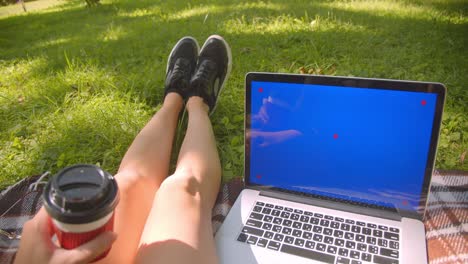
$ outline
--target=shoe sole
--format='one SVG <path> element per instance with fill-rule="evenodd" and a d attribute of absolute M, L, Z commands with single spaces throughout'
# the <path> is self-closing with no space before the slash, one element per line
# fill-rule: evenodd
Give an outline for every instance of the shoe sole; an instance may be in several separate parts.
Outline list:
<path fill-rule="evenodd" d="M 205 42 L 200 50 L 200 54 L 210 39 L 214 38 L 219 40 L 222 41 L 226 48 L 228 55 L 228 66 L 225 78 L 221 84 L 214 107 L 213 108 L 210 112 L 210 115 L 214 112 L 217 106 L 219 100 L 218 99 L 221 94 L 221 93 L 230 74 L 232 67 L 232 58 L 231 49 L 229 45 L 224 39 L 224 38 L 218 35 L 211 35 Z"/>
<path fill-rule="evenodd" d="M 186 36 L 186 37 L 181 38 L 174 46 L 171 51 L 168 58 L 167 62 L 166 71 L 166 76 L 167 74 L 170 62 L 170 59 L 175 51 L 178 47 L 181 42 L 187 39 L 192 40 L 196 44 L 197 50 L 197 58 L 200 51 L 200 48 L 198 43 L 196 39 L 190 36 Z"/>

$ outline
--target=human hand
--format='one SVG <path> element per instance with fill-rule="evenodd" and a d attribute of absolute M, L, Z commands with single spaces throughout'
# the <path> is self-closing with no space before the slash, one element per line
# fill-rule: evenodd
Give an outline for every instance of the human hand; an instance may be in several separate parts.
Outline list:
<path fill-rule="evenodd" d="M 41 208 L 35 217 L 25 223 L 19 249 L 16 255 L 14 264 L 31 263 L 49 263 L 53 264 L 64 263 L 76 264 L 80 263 L 89 263 L 106 251 L 116 239 L 116 234 L 112 232 L 104 232 L 92 240 L 76 248 L 68 250 L 61 248 L 54 243 L 51 239 L 53 235 L 53 231 L 49 223 L 49 217 L 44 208 Z"/>
<path fill-rule="evenodd" d="M 247 138 L 249 138 L 253 140 L 257 140 L 259 146 L 262 147 L 266 147 L 272 145 L 281 143 L 288 140 L 302 135 L 301 131 L 295 130 L 285 130 L 283 131 L 269 132 L 252 130 L 247 132 Z"/>

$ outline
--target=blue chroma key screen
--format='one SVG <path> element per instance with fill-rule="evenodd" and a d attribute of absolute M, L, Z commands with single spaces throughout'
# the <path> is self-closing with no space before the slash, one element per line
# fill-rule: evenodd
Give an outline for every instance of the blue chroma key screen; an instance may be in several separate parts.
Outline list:
<path fill-rule="evenodd" d="M 405 210 L 414 211 L 418 207 L 428 155 L 436 104 L 437 95 L 430 93 L 365 88 L 265 82 L 254 81 L 251 85 L 251 104 L 250 129 L 246 130 L 250 149 L 250 183 L 263 185 L 353 201 L 400 208 Z"/>

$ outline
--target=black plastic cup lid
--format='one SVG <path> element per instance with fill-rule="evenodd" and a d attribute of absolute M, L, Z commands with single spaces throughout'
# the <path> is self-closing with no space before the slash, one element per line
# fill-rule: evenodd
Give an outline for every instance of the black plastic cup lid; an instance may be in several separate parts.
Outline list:
<path fill-rule="evenodd" d="M 119 200 L 117 183 L 112 175 L 98 167 L 94 165 L 79 164 L 64 169 L 57 173 L 48 183 L 44 192 L 44 205 L 46 210 L 52 218 L 64 223 L 75 224 L 80 224 L 92 222 L 98 220 L 112 212 L 115 208 Z"/>

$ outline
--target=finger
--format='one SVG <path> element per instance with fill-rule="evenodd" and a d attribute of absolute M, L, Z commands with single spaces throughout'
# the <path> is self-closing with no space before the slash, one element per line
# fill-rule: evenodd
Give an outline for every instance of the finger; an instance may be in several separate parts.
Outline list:
<path fill-rule="evenodd" d="M 112 243 L 116 240 L 117 236 L 114 232 L 104 232 L 92 240 L 76 248 L 71 250 L 67 250 L 67 259 L 72 263 L 88 263 L 95 259 L 111 247 Z"/>
<path fill-rule="evenodd" d="M 50 238 L 53 234 L 53 230 L 52 230 L 50 221 L 51 221 L 50 217 L 46 211 L 44 207 L 42 207 L 33 219 L 35 221 L 41 232 L 41 234 L 45 234 L 49 236 Z"/>

